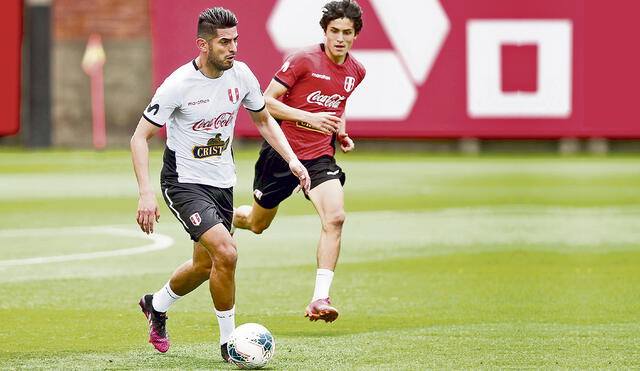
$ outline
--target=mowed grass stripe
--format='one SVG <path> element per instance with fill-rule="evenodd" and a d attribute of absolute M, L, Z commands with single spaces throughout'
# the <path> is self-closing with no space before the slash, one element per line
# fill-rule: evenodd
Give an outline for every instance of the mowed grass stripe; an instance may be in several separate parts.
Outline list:
<path fill-rule="evenodd" d="M 345 228 L 342 253 L 342 262 L 395 258 L 403 256 L 440 255 L 510 250 L 516 245 L 525 250 L 571 253 L 605 253 L 637 250 L 640 232 L 636 225 L 640 210 L 634 207 L 620 208 L 551 208 L 516 205 L 508 207 L 487 207 L 451 208 L 422 212 L 355 212 L 349 214 Z M 270 267 L 313 264 L 315 241 L 311 238 L 319 233 L 319 223 L 316 215 L 292 216 L 283 215 L 262 236 L 239 230 L 236 236 L 240 255 L 240 266 L 253 267 Z M 0 254 L 0 267 L 5 259 L 34 258 L 97 251 L 112 251 L 133 247 L 131 237 L 138 235 L 140 239 L 148 238 L 132 226 L 122 225 L 131 236 L 120 237 L 101 232 L 94 236 L 102 227 L 89 226 L 40 230 L 22 237 L 29 229 L 0 230 L 0 243 L 11 247 Z M 64 263 L 64 270 L 60 270 L 60 263 L 34 270 L 29 268 L 6 268 L 0 271 L 0 280 L 12 281 L 46 277 L 63 278 L 77 270 L 93 266 L 90 276 L 101 271 L 108 276 L 113 265 L 125 262 L 144 264 L 148 257 L 124 258 L 108 256 L 94 262 Z M 191 246 L 180 226 L 170 221 L 157 226 L 157 233 L 170 235 L 176 242 L 170 251 L 159 255 L 160 261 L 172 257 L 182 260 L 190 257 Z M 44 246 L 39 243 L 44 239 L 48 240 Z"/>

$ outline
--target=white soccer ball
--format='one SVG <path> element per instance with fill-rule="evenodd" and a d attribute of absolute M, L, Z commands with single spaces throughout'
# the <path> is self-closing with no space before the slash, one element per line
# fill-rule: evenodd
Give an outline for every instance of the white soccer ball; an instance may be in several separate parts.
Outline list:
<path fill-rule="evenodd" d="M 260 368 L 266 365 L 272 357 L 275 351 L 275 341 L 272 335 L 264 326 L 254 323 L 247 323 L 237 327 L 232 333 L 228 341 L 227 346 L 230 362 L 244 369 L 255 369 Z"/>

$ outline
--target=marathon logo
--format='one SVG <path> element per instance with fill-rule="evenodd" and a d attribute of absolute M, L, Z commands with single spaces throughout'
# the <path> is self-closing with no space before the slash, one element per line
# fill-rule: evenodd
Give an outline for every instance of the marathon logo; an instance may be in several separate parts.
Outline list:
<path fill-rule="evenodd" d="M 296 124 L 297 127 L 304 129 L 309 130 L 320 133 L 325 134 L 326 134 L 326 133 L 321 130 L 315 128 L 311 126 L 311 124 L 305 122 L 301 122 L 299 120 Z M 329 134 L 327 134 L 327 135 L 331 135 Z"/>
<path fill-rule="evenodd" d="M 331 80 L 331 77 L 327 76 L 327 75 L 316 73 L 312 73 L 312 76 L 318 78 L 326 80 Z"/>
<path fill-rule="evenodd" d="M 189 106 L 202 104 L 210 102 L 210 100 L 208 99 L 201 99 L 197 101 L 188 102 L 188 104 Z"/>
<path fill-rule="evenodd" d="M 217 157 L 221 156 L 223 152 L 227 149 L 230 141 L 230 137 L 225 141 L 221 141 L 221 134 L 217 134 L 214 138 L 209 139 L 206 146 L 193 146 L 193 154 L 194 158 L 200 159 L 212 157 Z"/>

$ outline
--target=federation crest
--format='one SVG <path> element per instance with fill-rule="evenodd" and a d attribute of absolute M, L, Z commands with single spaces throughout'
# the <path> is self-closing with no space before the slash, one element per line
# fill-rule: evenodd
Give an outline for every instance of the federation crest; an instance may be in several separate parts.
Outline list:
<path fill-rule="evenodd" d="M 239 90 L 238 88 L 234 88 L 232 89 L 228 89 L 228 93 L 229 99 L 233 104 L 237 103 L 239 99 Z"/>
<path fill-rule="evenodd" d="M 353 89 L 355 85 L 355 78 L 350 76 L 346 76 L 348 77 L 345 77 L 344 86 L 344 90 L 345 88 L 346 92 L 351 92 Z"/>
<path fill-rule="evenodd" d="M 189 219 L 191 219 L 190 220 L 194 226 L 199 226 L 201 223 L 201 218 L 198 212 L 192 214 Z"/>

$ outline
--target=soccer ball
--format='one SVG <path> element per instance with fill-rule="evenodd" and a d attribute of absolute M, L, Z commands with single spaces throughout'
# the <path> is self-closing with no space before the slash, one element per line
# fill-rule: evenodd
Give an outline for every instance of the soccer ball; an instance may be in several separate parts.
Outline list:
<path fill-rule="evenodd" d="M 255 369 L 260 368 L 266 365 L 272 357 L 275 351 L 275 341 L 272 335 L 264 326 L 254 323 L 247 323 L 237 327 L 232 333 L 227 344 L 227 348 L 230 362 L 244 369 Z"/>

